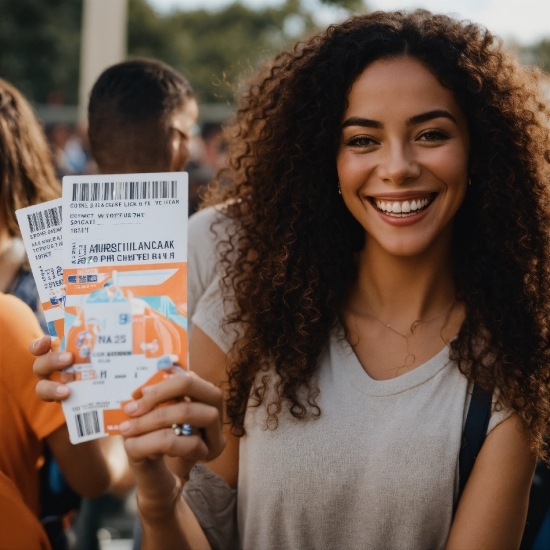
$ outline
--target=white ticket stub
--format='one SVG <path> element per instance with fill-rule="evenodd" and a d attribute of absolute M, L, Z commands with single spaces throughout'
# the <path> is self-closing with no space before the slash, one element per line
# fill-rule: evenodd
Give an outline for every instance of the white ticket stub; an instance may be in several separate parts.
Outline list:
<path fill-rule="evenodd" d="M 16 211 L 17 218 L 29 261 L 31 267 L 46 320 L 50 336 L 63 338 L 63 328 L 65 293 L 62 264 L 62 199 L 56 199 L 41 204 L 20 209 Z"/>
<path fill-rule="evenodd" d="M 143 386 L 162 380 L 174 362 L 187 369 L 187 290 L 186 286 L 188 193 L 186 173 L 151 173 L 95 176 L 70 176 L 63 178 L 63 209 L 65 216 L 63 227 L 63 266 L 66 294 L 63 348 L 73 352 L 75 381 L 70 383 L 71 395 L 63 404 L 71 441 L 77 443 L 117 433 L 120 422 L 127 418 L 122 409 L 124 403 L 139 394 Z"/>

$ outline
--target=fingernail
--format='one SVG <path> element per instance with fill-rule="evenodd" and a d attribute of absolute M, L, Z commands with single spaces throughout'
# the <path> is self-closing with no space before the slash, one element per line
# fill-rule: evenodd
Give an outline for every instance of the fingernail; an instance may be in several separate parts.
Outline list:
<path fill-rule="evenodd" d="M 56 391 L 57 394 L 61 396 L 64 396 L 69 394 L 69 388 L 63 385 L 59 385 L 61 386 L 57 386 Z"/>
<path fill-rule="evenodd" d="M 149 392 L 150 390 L 151 392 L 152 386 L 146 386 L 142 388 L 142 394 L 145 394 Z"/>
<path fill-rule="evenodd" d="M 41 339 L 39 337 L 38 339 L 34 339 L 31 343 L 31 347 L 34 349 L 37 344 Z"/>
<path fill-rule="evenodd" d="M 72 359 L 72 354 L 69 352 L 63 352 L 58 355 L 58 362 L 63 363 L 67 363 L 71 361 Z"/>
<path fill-rule="evenodd" d="M 128 430 L 130 426 L 130 422 L 128 421 L 123 421 L 119 426 L 119 428 L 120 432 L 124 432 Z"/>
<path fill-rule="evenodd" d="M 138 407 L 137 402 L 133 401 L 129 403 L 124 407 L 124 411 L 129 414 L 130 414 L 136 411 Z"/>

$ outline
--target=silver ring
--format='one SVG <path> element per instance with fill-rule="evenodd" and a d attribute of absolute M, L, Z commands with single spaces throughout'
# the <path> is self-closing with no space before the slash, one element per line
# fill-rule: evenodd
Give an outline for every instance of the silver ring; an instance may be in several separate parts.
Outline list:
<path fill-rule="evenodd" d="M 187 423 L 179 424 L 176 423 L 172 424 L 172 429 L 176 436 L 187 436 L 192 435 L 193 431 L 193 427 L 189 424 Z"/>

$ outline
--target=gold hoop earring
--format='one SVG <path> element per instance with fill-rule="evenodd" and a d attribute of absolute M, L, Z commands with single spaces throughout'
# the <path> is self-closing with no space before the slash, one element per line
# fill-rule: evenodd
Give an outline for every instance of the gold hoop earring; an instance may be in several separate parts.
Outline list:
<path fill-rule="evenodd" d="M 341 189 L 340 183 L 338 180 L 338 193 L 341 195 L 342 194 Z"/>

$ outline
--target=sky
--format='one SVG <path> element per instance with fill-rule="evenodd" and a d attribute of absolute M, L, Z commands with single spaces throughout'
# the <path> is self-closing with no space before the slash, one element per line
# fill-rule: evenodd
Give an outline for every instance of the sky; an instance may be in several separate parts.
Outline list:
<path fill-rule="evenodd" d="M 435 12 L 451 14 L 483 24 L 492 32 L 508 40 L 512 39 L 524 45 L 532 44 L 544 37 L 550 37 L 550 0 L 366 0 L 370 8 L 390 10 L 422 7 Z M 147 0 L 160 13 L 167 13 L 175 8 L 183 10 L 204 9 L 219 9 L 233 2 L 235 0 Z M 328 24 L 343 19 L 341 10 L 319 7 L 319 0 L 306 0 L 307 4 L 314 6 L 320 23 Z M 242 3 L 254 8 L 261 8 L 269 5 L 274 6 L 282 4 L 284 0 L 241 0 Z"/>

